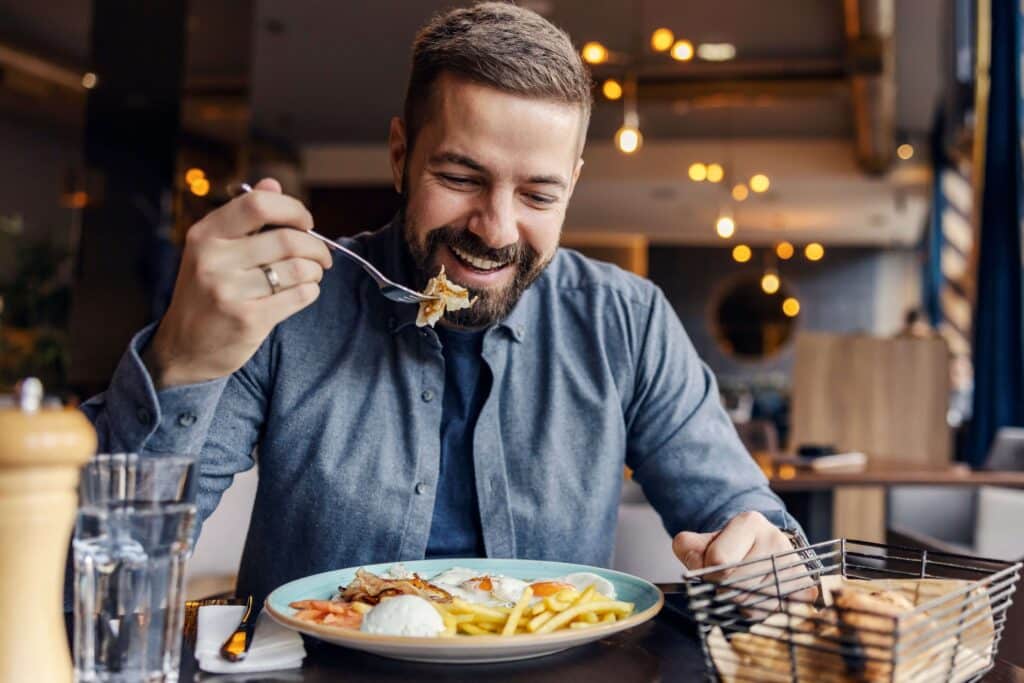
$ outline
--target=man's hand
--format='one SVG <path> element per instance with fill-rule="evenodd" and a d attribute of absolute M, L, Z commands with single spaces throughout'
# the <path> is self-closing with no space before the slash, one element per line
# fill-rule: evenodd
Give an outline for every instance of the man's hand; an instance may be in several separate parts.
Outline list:
<path fill-rule="evenodd" d="M 758 512 L 745 512 L 734 516 L 719 532 L 707 533 L 681 532 L 673 539 L 673 551 L 689 571 L 721 565 L 728 565 L 771 555 L 791 552 L 794 548 L 791 539 Z M 795 553 L 781 559 L 779 575 L 783 595 L 805 600 L 814 600 L 817 595 L 817 589 L 811 577 L 806 576 L 810 569 L 802 563 L 788 569 L 780 568 L 800 560 Z M 771 574 L 772 566 L 770 562 L 758 562 L 746 567 L 740 567 L 708 574 L 707 578 L 716 582 L 738 576 L 752 575 L 757 578 L 735 584 L 739 588 L 762 591 L 772 594 L 777 590 Z"/>
<path fill-rule="evenodd" d="M 323 271 L 333 263 L 325 244 L 302 232 L 313 228 L 312 216 L 299 200 L 282 194 L 280 185 L 273 179 L 264 179 L 257 184 L 254 191 L 239 197 L 207 215 L 189 229 L 171 303 L 143 357 L 157 388 L 200 382 L 229 375 L 247 362 L 275 325 L 316 300 Z M 271 266 L 281 281 L 277 293 L 273 293 L 261 265 Z M 263 225 L 296 227 L 256 233 Z"/>

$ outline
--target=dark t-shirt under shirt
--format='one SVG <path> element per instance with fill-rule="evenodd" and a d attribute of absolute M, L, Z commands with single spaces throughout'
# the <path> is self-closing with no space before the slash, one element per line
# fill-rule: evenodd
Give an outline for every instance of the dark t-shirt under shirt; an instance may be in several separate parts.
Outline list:
<path fill-rule="evenodd" d="M 441 428 L 441 460 L 434 508 L 426 554 L 427 558 L 446 557 L 483 557 L 485 553 L 475 480 L 473 441 L 476 422 L 492 383 L 491 372 L 482 359 L 483 331 L 471 332 L 451 330 L 439 325 L 436 329 L 442 343 L 445 362 L 445 382 Z"/>

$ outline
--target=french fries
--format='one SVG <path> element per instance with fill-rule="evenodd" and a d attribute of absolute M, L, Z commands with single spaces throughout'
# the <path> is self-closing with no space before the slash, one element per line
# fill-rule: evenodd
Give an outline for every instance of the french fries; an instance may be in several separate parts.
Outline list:
<path fill-rule="evenodd" d="M 509 636 L 514 635 L 523 613 L 533 595 L 532 590 L 528 585 L 511 611 L 503 628 L 501 634 L 503 636 Z"/>
<path fill-rule="evenodd" d="M 513 607 L 493 607 L 476 604 L 457 598 L 446 604 L 434 603 L 445 622 L 445 636 L 464 635 L 478 636 L 487 635 L 513 636 L 519 634 L 540 634 L 563 630 L 588 628 L 617 621 L 630 615 L 635 607 L 632 603 L 614 600 L 596 592 L 594 586 L 589 586 L 581 593 L 574 589 L 567 589 L 539 598 L 528 587 Z"/>

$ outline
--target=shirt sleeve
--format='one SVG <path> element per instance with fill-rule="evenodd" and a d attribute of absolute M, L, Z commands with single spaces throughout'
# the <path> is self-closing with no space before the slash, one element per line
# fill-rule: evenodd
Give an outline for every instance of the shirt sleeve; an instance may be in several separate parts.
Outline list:
<path fill-rule="evenodd" d="M 766 478 L 742 444 L 720 401 L 717 383 L 711 371 L 699 357 L 677 316 L 659 288 L 655 290 L 640 341 L 633 397 L 626 411 L 628 438 L 626 460 L 650 502 L 660 515 L 667 530 L 673 536 L 683 530 L 706 532 L 718 530 L 737 514 L 746 511 L 759 511 L 778 527 L 800 532 L 798 524 L 786 511 L 783 503 L 770 489 Z"/>
<path fill-rule="evenodd" d="M 244 368 L 229 377 L 200 383 L 157 390 L 140 356 L 155 331 L 155 322 L 141 331 L 134 337 L 116 369 L 107 391 L 82 403 L 81 408 L 97 430 L 99 452 L 133 452 L 147 454 L 188 454 L 197 456 L 199 467 L 197 506 L 200 523 L 212 513 L 236 473 L 250 469 L 254 464 L 253 452 L 263 420 L 266 402 L 263 384 L 256 379 L 266 367 L 267 341 Z"/>

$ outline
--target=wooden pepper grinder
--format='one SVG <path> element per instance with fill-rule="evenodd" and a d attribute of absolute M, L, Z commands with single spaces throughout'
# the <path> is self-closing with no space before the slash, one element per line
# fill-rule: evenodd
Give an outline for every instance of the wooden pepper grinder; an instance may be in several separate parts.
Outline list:
<path fill-rule="evenodd" d="M 81 466 L 96 452 L 97 436 L 91 424 L 78 409 L 42 407 L 43 387 L 39 379 L 29 378 L 20 383 L 14 408 L 0 408 L 0 616 L 0 683 L 69 683 L 72 679 L 72 668 L 62 610 L 62 590 L 66 556 L 77 503 L 76 490 Z"/>

